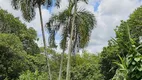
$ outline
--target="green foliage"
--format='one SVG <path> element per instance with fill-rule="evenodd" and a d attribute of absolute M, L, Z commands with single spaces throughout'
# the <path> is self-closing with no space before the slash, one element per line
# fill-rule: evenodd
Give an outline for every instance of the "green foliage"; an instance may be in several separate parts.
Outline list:
<path fill-rule="evenodd" d="M 20 40 L 16 35 L 10 34 L 0 34 L 0 75 L 5 76 L 3 77 L 8 77 L 9 79 L 18 77 L 20 72 L 21 72 L 21 71 L 26 69 L 26 66 L 24 64 L 24 57 L 26 54 L 26 53 L 23 49 L 23 48 L 22 44 Z"/>
<path fill-rule="evenodd" d="M 22 44 L 20 40 L 17 36 L 16 36 L 12 34 L 13 35 L 9 34 L 0 34 L 0 61 L 0 74 L 2 77 L 6 77 L 9 79 L 7 80 L 12 79 L 16 79 L 20 74 L 22 72 L 27 70 L 34 71 L 38 70 L 40 72 L 46 71 L 46 63 L 45 63 L 46 61 L 45 56 L 41 54 L 33 55 L 35 56 L 29 55 L 27 55 L 25 51 L 24 52 Z"/>
<path fill-rule="evenodd" d="M 116 71 L 117 67 L 117 66 L 113 64 L 114 59 L 115 60 L 119 60 L 119 57 L 118 59 L 117 55 L 119 51 L 119 46 L 113 43 L 112 43 L 111 39 L 109 42 L 109 46 L 108 47 L 104 47 L 103 50 L 100 55 L 101 57 L 99 63 L 101 64 L 100 67 L 101 74 L 103 75 L 103 79 L 106 80 L 107 80 L 111 79 L 114 75 Z"/>
<path fill-rule="evenodd" d="M 26 55 L 25 59 L 26 57 L 26 65 L 28 65 L 28 69 L 31 71 L 33 71 L 37 70 L 41 72 L 41 71 L 45 71 L 46 69 L 46 59 L 44 55 L 42 54 L 38 54 L 33 56 L 31 55 Z"/>
<path fill-rule="evenodd" d="M 24 49 L 28 54 L 38 54 L 39 52 L 39 48 L 37 44 L 35 42 L 37 35 L 36 31 L 32 28 L 27 29 L 25 24 L 21 23 L 22 22 L 18 19 L 16 17 L 15 19 L 13 15 L 8 13 L 8 12 L 1 9 L 0 10 L 0 33 L 14 34 L 15 35 L 19 37 L 21 42 L 22 42 Z"/>
<path fill-rule="evenodd" d="M 102 75 L 100 74 L 99 67 L 100 67 L 99 63 L 100 57 L 99 57 L 94 54 L 89 53 L 85 51 L 81 54 L 76 54 L 76 56 L 72 56 L 72 58 L 71 65 L 72 63 L 71 71 L 72 69 L 71 74 L 71 79 L 74 80 L 100 80 L 102 79 Z M 50 57 L 51 69 L 53 77 L 51 77 L 55 80 L 58 79 L 58 73 L 60 66 L 61 54 L 56 53 L 54 50 L 52 50 L 48 49 L 48 53 L 50 53 Z M 62 77 L 62 79 L 60 80 L 65 80 L 66 76 L 66 70 L 67 56 L 68 55 L 64 54 L 63 67 L 62 74 L 63 72 Z"/>
<path fill-rule="evenodd" d="M 37 58 L 39 59 L 37 60 L 42 60 L 44 58 L 43 57 L 35 56 L 27 55 L 27 53 L 30 54 L 39 54 L 39 48 L 35 42 L 36 38 L 37 35 L 35 30 L 32 28 L 27 29 L 25 24 L 21 23 L 21 22 L 18 18 L 14 18 L 14 16 L 8 13 L 8 12 L 1 9 L 0 10 L 0 43 L 0 75 L 3 77 L 7 77 L 7 79 L 16 79 L 22 71 L 24 71 L 28 69 L 32 71 L 36 71 L 34 70 L 37 69 L 42 70 L 39 68 L 41 68 L 44 66 L 42 62 L 39 61 L 39 63 L 35 64 L 34 61 L 36 61 Z M 32 63 L 31 56 L 33 60 L 33 61 Z M 42 59 L 40 59 L 38 58 L 42 58 Z M 34 57 L 38 57 L 36 58 Z M 38 65 L 38 69 L 37 67 Z M 39 66 L 43 66 L 41 67 Z"/>
<path fill-rule="evenodd" d="M 71 70 L 72 68 L 71 75 L 71 79 L 74 80 L 102 80 L 102 75 L 100 74 L 99 67 L 100 66 L 99 63 L 99 57 L 93 54 L 91 54 L 87 52 L 82 52 L 84 53 L 80 55 L 78 54 L 77 53 L 76 57 L 71 57 L 74 59 L 71 62 L 72 65 Z M 22 72 L 19 72 L 20 76 L 18 75 L 19 76 L 18 80 L 46 80 L 44 79 L 48 80 L 48 75 L 46 71 L 47 71 L 46 66 L 47 68 L 45 61 L 46 60 L 44 55 L 40 54 L 34 56 L 30 55 L 26 55 L 25 60 L 26 58 L 24 65 L 25 63 L 24 67 L 27 66 L 27 69 L 22 69 Z M 51 67 L 52 75 L 53 75 L 52 78 L 54 80 L 58 79 L 58 73 L 60 65 L 60 58 L 61 60 L 60 55 L 62 54 L 59 54 L 52 50 L 47 51 L 50 52 L 50 61 L 51 65 L 49 65 L 53 67 Z M 63 66 L 63 71 L 62 80 L 64 80 L 66 76 L 66 71 L 67 55 L 64 55 Z"/>
<path fill-rule="evenodd" d="M 21 75 L 20 75 L 18 80 L 48 80 L 48 76 L 46 75 L 49 75 L 45 72 L 40 73 L 37 69 L 34 73 L 28 70 L 25 72 Z"/>
<path fill-rule="evenodd" d="M 121 61 L 121 63 L 117 62 L 114 63 L 116 64 L 120 67 L 117 69 L 117 71 L 114 77 L 113 76 L 113 80 L 119 80 L 117 79 L 122 80 L 122 79 L 125 80 L 135 80 L 133 79 L 140 80 L 142 77 L 142 73 L 141 75 L 142 71 L 142 60 L 141 62 L 142 58 L 142 55 L 138 52 L 139 46 L 137 49 L 135 46 L 132 42 L 133 42 L 131 38 L 130 39 L 129 44 L 130 42 L 131 46 L 130 45 L 128 50 L 127 48 L 127 53 L 129 54 L 125 55 L 127 56 L 122 59 L 123 58 L 119 56 L 119 57 Z M 120 44 L 120 46 L 123 46 L 123 44 Z M 122 49 L 124 48 L 126 47 L 122 47 Z"/>
<path fill-rule="evenodd" d="M 120 68 L 118 69 L 119 73 L 122 69 L 124 70 L 125 69 L 125 72 L 121 72 L 123 75 L 124 73 L 123 78 L 126 80 L 126 79 L 131 80 L 135 80 L 133 79 L 140 80 L 142 77 L 142 73 L 141 75 L 142 71 L 141 69 L 142 67 L 142 61 L 141 63 L 142 57 L 141 59 L 142 54 L 141 53 L 140 54 L 141 50 L 142 47 L 139 47 L 136 45 L 140 45 L 140 46 L 142 45 L 138 43 L 140 42 L 136 42 L 137 40 L 135 42 L 135 38 L 133 38 L 131 37 L 130 28 L 127 24 L 127 23 L 124 22 L 123 24 L 123 28 L 125 25 L 125 28 L 123 29 L 125 32 L 125 37 L 126 35 L 125 40 L 125 42 L 123 37 L 119 32 L 118 34 L 119 28 L 118 31 L 116 29 L 117 40 L 114 40 L 114 42 L 116 42 L 119 46 L 121 49 L 122 51 L 123 49 L 123 55 L 125 50 L 125 55 L 124 59 L 125 59 L 123 62 L 120 56 L 121 61 L 121 65 L 120 63 L 116 64 L 119 65 Z M 122 65 L 123 67 L 121 67 Z M 124 76 L 125 75 L 127 76 Z M 123 68 L 124 67 L 124 69 Z"/>
<path fill-rule="evenodd" d="M 16 79 L 19 75 L 19 80 L 35 80 L 35 78 L 38 80 L 43 80 L 48 79 L 47 77 L 47 73 L 44 71 L 47 71 L 46 68 L 47 67 L 45 62 L 46 62 L 45 56 L 42 54 L 38 54 L 33 56 L 31 55 L 27 55 L 25 51 L 23 49 L 22 44 L 20 40 L 16 35 L 2 34 L 1 35 L 0 41 L 4 43 L 0 43 L 2 47 L 3 46 L 9 46 L 10 49 L 8 50 L 1 47 L 2 50 L 0 50 L 2 54 L 0 59 L 1 59 L 2 63 L 0 65 L 4 67 L 0 67 L 2 70 L 1 75 L 8 77 L 8 79 Z M 81 55 L 77 54 L 76 58 L 72 57 L 75 58 L 71 61 L 72 66 L 72 70 L 71 75 L 72 80 L 97 80 L 101 79 L 101 74 L 99 74 L 99 66 L 98 61 L 99 63 L 99 57 L 96 56 L 96 55 L 88 53 L 89 52 L 85 52 Z M 58 78 L 58 74 L 60 62 L 60 55 L 62 55 L 57 53 L 53 50 L 50 50 L 49 48 L 48 53 L 50 53 L 50 62 L 52 67 L 51 68 L 53 76 L 53 79 L 55 80 Z M 68 56 L 64 55 L 63 70 L 63 77 L 62 77 L 64 80 L 66 73 L 66 61 L 67 57 Z M 10 52 L 6 52 L 10 50 L 11 51 L 13 50 L 15 52 L 10 53 Z M 8 70 L 9 71 L 5 70 L 8 66 Z M 3 54 L 8 54 L 6 55 L 2 56 L 4 55 Z M 3 72 L 3 71 L 7 71 L 7 72 Z M 42 49 L 41 50 L 42 52 Z M 29 71 L 26 71 L 27 70 Z M 22 72 L 24 73 L 21 73 Z M 8 73 L 8 76 L 7 74 Z"/>
<path fill-rule="evenodd" d="M 115 30 L 116 34 L 116 38 L 109 41 L 109 43 L 108 47 L 104 48 L 102 52 L 101 53 L 101 62 L 100 60 L 101 66 L 101 72 L 103 75 L 105 80 L 108 80 L 112 78 L 114 79 L 117 80 L 123 80 L 124 78 L 128 80 L 140 80 L 142 76 L 141 75 L 141 68 L 142 62 L 140 62 L 142 54 L 141 55 L 142 51 L 141 44 L 139 42 L 139 37 L 142 36 L 142 29 L 141 18 L 142 12 L 141 14 L 142 6 L 137 9 L 131 14 L 129 19 L 126 21 L 121 21 L 121 23 L 119 27 L 118 25 L 116 29 Z M 117 55 L 120 55 L 121 60 L 119 59 Z M 115 60 L 115 64 L 113 63 Z M 136 59 L 134 58 L 139 57 Z M 111 42 L 111 46 L 110 44 Z M 115 65 L 116 64 L 118 65 Z M 114 75 L 114 78 L 113 77 Z"/>
<path fill-rule="evenodd" d="M 119 67 L 116 71 L 116 72 L 113 78 L 111 79 L 114 80 L 128 80 L 128 68 L 127 70 L 128 64 L 125 62 L 129 62 L 127 61 L 129 60 L 124 58 L 122 59 L 123 58 L 118 55 L 121 63 L 117 62 L 115 62 L 113 63 L 119 66 Z"/>
<path fill-rule="evenodd" d="M 130 28 L 131 38 L 138 44 L 136 44 L 138 47 L 139 40 L 139 36 L 142 36 L 142 25 L 141 18 L 142 20 L 142 15 L 141 10 L 142 12 L 142 6 L 138 7 L 130 16 L 130 19 L 127 20 L 127 23 Z M 141 51 L 141 53 L 142 53 L 142 52 Z"/>
<path fill-rule="evenodd" d="M 71 65 L 72 63 L 71 72 L 71 80 L 101 80 L 102 79 L 102 75 L 100 73 L 99 66 L 100 68 L 99 61 L 99 57 L 93 54 L 87 52 L 83 52 L 81 55 L 77 54 L 75 58 L 74 57 L 72 61 Z"/>

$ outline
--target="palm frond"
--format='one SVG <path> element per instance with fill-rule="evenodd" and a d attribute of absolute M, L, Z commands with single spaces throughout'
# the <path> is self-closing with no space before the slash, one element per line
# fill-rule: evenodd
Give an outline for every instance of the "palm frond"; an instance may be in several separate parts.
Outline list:
<path fill-rule="evenodd" d="M 56 5 L 58 7 L 60 7 L 60 4 L 61 0 L 56 0 L 55 6 Z"/>
<path fill-rule="evenodd" d="M 11 3 L 12 7 L 15 9 L 19 9 L 20 7 L 19 2 L 20 4 L 20 0 L 12 0 Z"/>
<path fill-rule="evenodd" d="M 36 12 L 35 14 L 35 9 L 31 1 L 25 0 L 24 0 L 20 2 L 21 4 L 20 3 L 21 7 L 22 14 L 25 20 L 29 22 L 35 18 Z"/>
<path fill-rule="evenodd" d="M 55 34 L 56 34 L 55 30 L 51 30 L 49 34 L 48 43 L 49 43 L 49 47 L 52 48 L 57 48 L 57 46 L 55 42 Z"/>
<path fill-rule="evenodd" d="M 88 1 L 90 0 L 77 0 L 79 1 L 86 2 L 84 3 L 88 4 Z"/>
<path fill-rule="evenodd" d="M 47 6 L 47 8 L 52 6 L 53 2 L 53 0 L 12 0 L 11 3 L 12 7 L 15 9 L 20 9 L 22 13 L 24 19 L 29 22 L 35 18 L 36 13 L 35 12 L 35 8 L 36 8 L 42 5 Z M 61 0 L 57 0 L 56 3 L 57 4 L 59 5 L 60 1 Z"/>
<path fill-rule="evenodd" d="M 67 48 L 67 42 L 68 44 L 67 40 L 68 36 L 67 31 L 68 33 L 67 28 L 68 27 L 64 27 L 62 31 L 63 31 L 61 36 L 62 38 L 60 44 L 60 48 L 64 50 Z"/>
<path fill-rule="evenodd" d="M 80 47 L 82 48 L 86 46 L 87 46 L 88 43 L 90 38 L 90 35 L 92 31 L 96 24 L 96 20 L 94 14 L 91 13 L 87 11 L 83 10 L 77 12 L 76 23 L 79 28 L 80 38 L 80 44 L 81 42 Z"/>

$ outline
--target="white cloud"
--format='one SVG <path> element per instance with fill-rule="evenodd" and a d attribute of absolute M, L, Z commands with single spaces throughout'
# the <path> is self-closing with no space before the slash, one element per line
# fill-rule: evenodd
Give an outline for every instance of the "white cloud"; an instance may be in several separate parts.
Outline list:
<path fill-rule="evenodd" d="M 130 13 L 131 12 L 137 7 L 140 5 L 139 2 L 139 0 L 102 0 L 100 4 L 99 9 L 98 11 L 103 15 L 117 15 L 128 16 Z"/>

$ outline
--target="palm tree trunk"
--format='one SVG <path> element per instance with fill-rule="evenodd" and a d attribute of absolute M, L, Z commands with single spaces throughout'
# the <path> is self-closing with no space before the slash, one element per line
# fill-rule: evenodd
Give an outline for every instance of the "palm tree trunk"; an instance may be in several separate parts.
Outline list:
<path fill-rule="evenodd" d="M 42 36 L 43 38 L 44 48 L 46 59 L 46 63 L 48 68 L 49 80 L 52 80 L 50 68 L 49 60 L 47 52 L 47 49 L 45 37 L 43 24 L 42 17 L 41 5 L 38 6 L 39 10 L 40 18 L 41 24 Z"/>
<path fill-rule="evenodd" d="M 77 0 L 74 0 L 75 5 L 74 10 L 73 18 L 71 32 L 70 40 L 69 44 L 68 57 L 67 67 L 66 80 L 70 80 L 70 73 L 71 59 L 71 55 L 72 49 L 71 51 L 72 45 L 72 41 L 74 28 L 75 26 L 74 25 L 76 14 L 77 8 L 76 10 L 77 6 Z"/>
<path fill-rule="evenodd" d="M 61 80 L 62 70 L 63 62 L 65 49 L 64 49 L 61 55 L 61 59 L 60 68 L 59 75 L 59 79 L 57 80 Z"/>

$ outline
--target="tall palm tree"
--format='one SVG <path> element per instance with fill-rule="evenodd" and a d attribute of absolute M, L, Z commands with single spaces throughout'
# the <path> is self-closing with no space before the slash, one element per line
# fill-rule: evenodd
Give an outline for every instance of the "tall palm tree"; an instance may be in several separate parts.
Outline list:
<path fill-rule="evenodd" d="M 63 51 L 62 53 L 63 53 L 65 51 L 68 40 L 67 42 L 67 38 L 71 38 L 71 33 L 74 33 L 72 34 L 73 38 L 69 40 L 71 41 L 69 42 L 73 42 L 68 46 L 70 46 L 70 50 L 69 53 L 70 51 L 69 57 L 71 56 L 71 53 L 78 51 L 80 48 L 84 48 L 88 44 L 91 32 L 93 29 L 95 25 L 96 21 L 94 15 L 95 14 L 92 14 L 84 9 L 83 10 L 79 10 L 77 11 L 76 9 L 76 15 L 74 18 L 74 13 L 71 12 L 73 9 L 75 5 L 74 3 L 73 5 L 73 1 L 70 1 L 70 3 L 69 7 L 58 15 L 53 15 L 50 20 L 48 24 L 48 28 L 52 28 L 54 27 L 52 26 L 59 28 L 55 30 L 58 30 L 60 27 L 64 27 L 62 29 L 62 39 L 60 44 L 60 48 L 61 47 Z M 61 55 L 61 60 L 59 76 L 59 80 L 61 80 L 62 65 L 63 61 L 63 54 L 62 54 Z M 70 76 L 69 78 L 70 73 L 69 71 L 68 71 L 67 77 L 68 75 L 68 80 L 69 80 Z M 74 21 L 74 30 L 72 27 Z M 69 65 L 70 67 L 70 61 L 68 63 L 68 67 Z M 76 5 L 78 4 L 75 1 Z M 73 18 L 75 19 L 73 22 Z M 69 70 L 69 69 L 69 66 L 68 68 L 67 70 Z M 68 59 L 69 61 L 70 59 L 68 58 Z M 50 26 L 52 27 L 49 27 Z M 71 32 L 72 31 L 74 32 Z"/>
<path fill-rule="evenodd" d="M 61 80 L 62 70 L 64 55 L 64 53 L 67 47 L 67 42 L 68 34 L 70 30 L 68 30 L 68 29 L 70 25 L 69 23 L 70 21 L 68 18 L 70 14 L 68 13 L 69 9 L 68 11 L 69 7 L 68 9 L 63 11 L 64 12 L 59 13 L 59 15 L 53 15 L 50 20 L 48 24 L 47 25 L 48 32 L 50 33 L 50 37 L 51 37 L 53 38 L 49 38 L 49 42 L 52 42 L 52 44 L 50 44 L 51 46 L 55 44 L 54 41 L 55 43 L 54 39 L 55 41 L 55 32 L 57 32 L 61 27 L 62 26 L 63 26 L 62 31 L 62 35 L 61 36 L 62 38 L 60 43 L 60 47 L 62 50 L 61 56 L 61 60 L 59 74 L 58 80 Z M 54 25 L 54 22 L 58 22 L 56 23 Z M 53 30 L 53 34 L 52 32 Z"/>
<path fill-rule="evenodd" d="M 18 9 L 20 9 L 25 20 L 29 22 L 33 20 L 35 17 L 36 11 L 35 13 L 35 8 L 39 8 L 40 20 L 41 24 L 42 38 L 43 36 L 44 49 L 46 57 L 46 59 L 49 75 L 50 80 L 52 80 L 51 74 L 49 60 L 48 59 L 47 48 L 46 50 L 47 47 L 45 37 L 43 23 L 41 7 L 42 5 L 47 6 L 47 8 L 51 6 L 52 6 L 53 0 L 12 0 L 11 3 L 13 7 L 13 8 L 17 10 Z M 60 0 L 56 0 L 56 3 L 55 3 L 58 7 L 59 5 Z"/>

